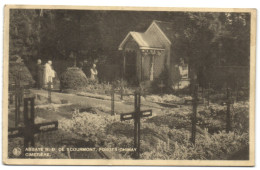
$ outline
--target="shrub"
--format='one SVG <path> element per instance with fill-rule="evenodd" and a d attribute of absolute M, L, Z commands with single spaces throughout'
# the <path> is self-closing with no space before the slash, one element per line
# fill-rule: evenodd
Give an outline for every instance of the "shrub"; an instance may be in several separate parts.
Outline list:
<path fill-rule="evenodd" d="M 86 76 L 83 71 L 79 68 L 75 67 L 69 67 L 71 68 L 67 68 L 67 70 L 61 75 L 60 82 L 60 86 L 61 90 L 71 89 L 76 90 L 82 89 L 83 88 L 87 86 L 88 82 L 88 80 Z"/>
<path fill-rule="evenodd" d="M 15 83 L 16 79 L 19 77 L 19 73 L 20 75 L 21 84 L 34 84 L 35 82 L 32 77 L 31 73 L 30 72 L 23 62 L 22 61 L 18 62 L 16 62 L 10 61 L 9 64 L 9 84 L 11 84 Z"/>

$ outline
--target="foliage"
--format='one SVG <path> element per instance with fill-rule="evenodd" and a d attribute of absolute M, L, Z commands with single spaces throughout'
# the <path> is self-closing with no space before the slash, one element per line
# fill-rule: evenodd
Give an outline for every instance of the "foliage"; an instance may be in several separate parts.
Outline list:
<path fill-rule="evenodd" d="M 80 69 L 76 67 L 70 67 L 61 75 L 60 82 L 60 86 L 61 90 L 70 89 L 76 90 L 84 88 L 88 84 L 88 80 L 86 76 L 81 69 Z"/>
<path fill-rule="evenodd" d="M 100 94 L 110 94 L 111 88 L 112 87 L 110 83 L 97 83 L 96 81 L 92 81 L 90 80 L 89 82 L 83 90 L 91 93 Z"/>
<path fill-rule="evenodd" d="M 186 12 L 167 12 L 159 11 L 155 12 L 141 11 L 137 12 L 127 11 L 122 11 L 68 10 L 26 9 L 12 9 L 10 12 L 10 55 L 21 55 L 27 65 L 29 60 L 37 61 L 35 60 L 40 57 L 43 61 L 59 59 L 65 60 L 71 63 L 77 57 L 77 63 L 84 60 L 92 61 L 99 59 L 103 65 L 110 63 L 122 65 L 121 54 L 116 49 L 128 32 L 134 30 L 142 32 L 151 24 L 152 20 L 160 20 L 168 22 L 178 23 L 177 33 L 175 34 L 177 39 L 174 43 L 176 56 L 183 57 L 191 66 L 193 70 L 198 71 L 199 67 L 203 66 L 210 68 L 215 65 L 239 65 L 248 66 L 250 54 L 250 14 L 246 13 Z M 71 58 L 70 55 L 73 51 L 75 57 Z M 159 78 L 156 84 L 162 80 Z M 178 79 L 178 75 L 173 77 Z M 178 61 L 178 57 L 174 60 Z"/>
<path fill-rule="evenodd" d="M 11 10 L 10 11 L 10 55 L 18 55 L 22 57 L 26 63 L 29 59 L 34 58 L 38 53 L 38 49 L 40 33 L 38 27 L 38 18 L 39 14 L 37 10 L 30 10 L 15 9 Z"/>
<path fill-rule="evenodd" d="M 182 128 L 187 128 L 191 124 L 189 119 L 189 115 L 177 114 L 167 114 L 165 115 L 155 116 L 147 120 L 147 122 L 151 123 L 155 123 L 155 125 L 160 126 L 167 126 L 172 129 L 175 128 L 179 129 Z"/>
<path fill-rule="evenodd" d="M 211 135 L 205 133 L 205 135 L 197 135 L 196 142 L 195 146 L 190 143 L 187 134 L 183 133 L 179 134 L 183 136 L 183 140 L 180 142 L 172 142 L 167 149 L 163 144 L 158 144 L 157 149 L 152 149 L 149 151 L 142 154 L 142 159 L 155 159 L 178 160 L 225 160 L 231 155 L 238 151 L 242 148 L 248 145 L 249 138 L 247 133 L 241 134 L 243 135 L 238 135 L 234 133 L 226 133 L 222 132 L 217 134 Z"/>
<path fill-rule="evenodd" d="M 247 102 L 239 102 L 234 104 L 231 109 L 232 117 L 232 126 L 233 130 L 237 132 L 238 133 L 248 133 L 249 131 L 249 103 Z"/>
<path fill-rule="evenodd" d="M 34 84 L 35 81 L 33 79 L 31 74 L 28 69 L 23 62 L 18 63 L 14 62 L 10 62 L 9 65 L 9 84 L 14 83 L 15 83 L 16 79 L 20 79 L 19 78 L 20 75 L 21 84 L 30 84 L 30 85 Z"/>
<path fill-rule="evenodd" d="M 199 108 L 197 119 L 198 119 L 199 126 L 203 128 L 207 128 L 210 133 L 216 133 L 220 131 L 225 130 L 226 124 L 226 118 L 227 106 L 225 105 L 211 104 L 209 108 L 205 109 L 206 108 Z M 237 133 L 248 133 L 249 127 L 249 107 L 248 102 L 239 102 L 230 106 L 231 108 L 231 125 L 233 130 Z"/>
<path fill-rule="evenodd" d="M 141 120 L 141 159 L 153 159 L 176 160 L 225 160 L 231 157 L 235 153 L 248 146 L 249 136 L 248 131 L 237 131 L 226 133 L 221 130 L 213 133 L 209 133 L 206 128 L 203 130 L 197 126 L 196 145 L 191 144 L 190 139 L 190 115 L 181 113 L 166 114 L 149 118 L 145 118 Z M 72 119 L 62 119 L 59 124 L 61 129 L 78 135 L 84 138 L 85 141 L 90 141 L 94 143 L 96 147 L 109 147 L 128 148 L 133 146 L 133 120 L 121 122 L 118 116 L 114 116 L 95 114 L 88 112 L 79 112 L 75 111 L 72 115 Z M 219 107 L 213 106 L 211 110 L 216 110 L 211 113 L 210 110 L 205 113 L 201 112 L 198 115 L 198 119 L 202 121 L 213 120 L 224 121 L 220 118 L 224 116 L 220 113 L 224 107 Z M 126 159 L 132 158 L 131 157 L 132 152 L 119 152 L 120 157 Z M 246 103 L 235 107 L 237 107 L 239 112 L 235 113 L 241 116 L 242 112 L 246 115 L 246 114 L 242 108 L 247 108 Z M 98 109 L 104 110 L 103 107 L 98 106 Z M 238 119 L 242 117 L 237 117 Z"/>
<path fill-rule="evenodd" d="M 174 95 L 170 94 L 165 94 L 161 96 L 157 95 L 148 95 L 144 98 L 148 101 L 155 102 L 174 103 L 184 103 L 184 99 Z"/>
<path fill-rule="evenodd" d="M 121 92 L 121 81 L 117 80 L 110 83 L 108 82 L 103 82 L 99 83 L 96 81 L 88 80 L 88 84 L 86 86 L 83 90 L 91 93 L 99 94 L 103 94 L 110 95 L 111 93 L 112 87 L 114 88 L 115 92 L 116 93 L 120 94 Z M 128 87 L 126 86 L 126 82 L 124 81 L 122 82 L 123 92 L 125 94 L 134 94 L 134 88 Z"/>

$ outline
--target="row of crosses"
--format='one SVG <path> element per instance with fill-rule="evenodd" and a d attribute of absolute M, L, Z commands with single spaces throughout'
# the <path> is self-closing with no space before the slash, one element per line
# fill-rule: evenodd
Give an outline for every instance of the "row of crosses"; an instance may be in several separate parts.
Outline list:
<path fill-rule="evenodd" d="M 198 84 L 195 84 L 193 90 L 192 106 L 193 105 L 191 120 L 192 120 L 191 137 L 191 141 L 195 146 L 196 136 L 196 132 L 197 114 L 197 109 L 199 101 L 198 96 L 198 88 L 199 88 Z M 231 93 L 229 88 L 227 88 L 226 92 L 227 96 L 225 104 L 227 106 L 226 117 L 226 132 L 229 133 L 231 129 L 231 119 L 230 108 L 234 101 L 231 96 Z"/>

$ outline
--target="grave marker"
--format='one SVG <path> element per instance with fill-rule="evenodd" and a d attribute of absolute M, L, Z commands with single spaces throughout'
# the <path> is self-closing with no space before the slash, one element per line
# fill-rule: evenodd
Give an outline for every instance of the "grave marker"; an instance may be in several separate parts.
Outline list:
<path fill-rule="evenodd" d="M 191 137 L 191 141 L 195 146 L 196 132 L 196 128 L 197 118 L 197 114 L 198 98 L 198 84 L 195 84 L 194 88 L 193 97 L 193 106 L 192 121 Z"/>
<path fill-rule="evenodd" d="M 231 120 L 230 109 L 230 105 L 234 103 L 233 99 L 231 97 L 231 93 L 229 88 L 227 88 L 227 99 L 226 103 L 227 107 L 226 120 L 226 131 L 228 134 L 231 129 Z"/>
<path fill-rule="evenodd" d="M 51 95 L 52 87 L 53 83 L 50 81 L 47 83 L 48 87 L 48 103 L 51 103 L 52 102 Z"/>
<path fill-rule="evenodd" d="M 115 91 L 114 87 L 112 87 L 111 94 L 111 115 L 115 115 L 114 109 L 115 105 L 115 100 L 114 102 L 115 98 Z"/>
<path fill-rule="evenodd" d="M 210 97 L 211 87 L 211 83 L 208 83 L 208 87 L 207 100 L 207 105 L 209 106 L 210 101 Z"/>
<path fill-rule="evenodd" d="M 17 127 L 20 121 L 20 117 L 21 111 L 20 111 L 22 99 L 23 99 L 23 95 L 24 91 L 22 86 L 21 85 L 21 77 L 19 73 L 17 79 L 16 77 L 15 86 L 15 127 Z"/>
<path fill-rule="evenodd" d="M 24 137 L 24 149 L 30 146 L 35 147 L 34 134 L 39 133 L 50 131 L 53 131 L 58 129 L 58 121 L 49 122 L 43 123 L 35 124 L 34 120 L 35 118 L 34 100 L 35 98 L 33 97 L 29 97 L 31 98 L 25 98 L 24 101 L 24 127 L 22 127 L 8 128 L 8 138 Z"/>
<path fill-rule="evenodd" d="M 133 119 L 134 121 L 134 148 L 136 148 L 136 153 L 135 151 L 134 157 L 135 159 L 139 159 L 140 157 L 140 133 L 141 135 L 140 128 L 141 124 L 140 119 L 144 117 L 147 117 L 152 116 L 152 110 L 144 110 L 142 111 L 140 110 L 141 102 L 140 92 L 135 92 L 135 111 L 130 113 L 124 113 L 120 115 L 120 120 L 122 121 L 129 120 Z M 147 113 L 149 114 L 146 114 Z"/>
<path fill-rule="evenodd" d="M 160 88 L 161 96 L 163 93 L 163 89 L 165 86 L 165 85 L 162 80 L 159 85 L 158 83 L 158 87 Z"/>

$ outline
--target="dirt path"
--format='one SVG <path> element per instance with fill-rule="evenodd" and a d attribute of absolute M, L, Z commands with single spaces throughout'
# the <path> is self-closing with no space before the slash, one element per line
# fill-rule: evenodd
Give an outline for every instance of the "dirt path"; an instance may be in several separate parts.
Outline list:
<path fill-rule="evenodd" d="M 111 101 L 98 98 L 91 97 L 81 96 L 74 94 L 61 93 L 57 92 L 52 92 L 52 97 L 58 98 L 61 100 L 66 100 L 70 103 L 74 104 L 78 104 L 87 107 L 94 107 L 103 106 L 111 108 Z M 122 101 L 115 101 L 115 113 L 118 114 L 130 112 L 134 111 L 134 104 L 133 106 L 134 101 L 126 101 L 128 102 Z M 152 110 L 156 112 L 157 115 L 159 113 L 161 109 L 166 109 L 155 103 L 142 102 L 141 109 L 141 110 L 148 109 L 154 109 Z M 33 90 L 35 89 L 31 90 L 34 94 L 40 95 L 45 97 L 49 96 L 48 95 L 47 91 L 43 90 Z"/>

